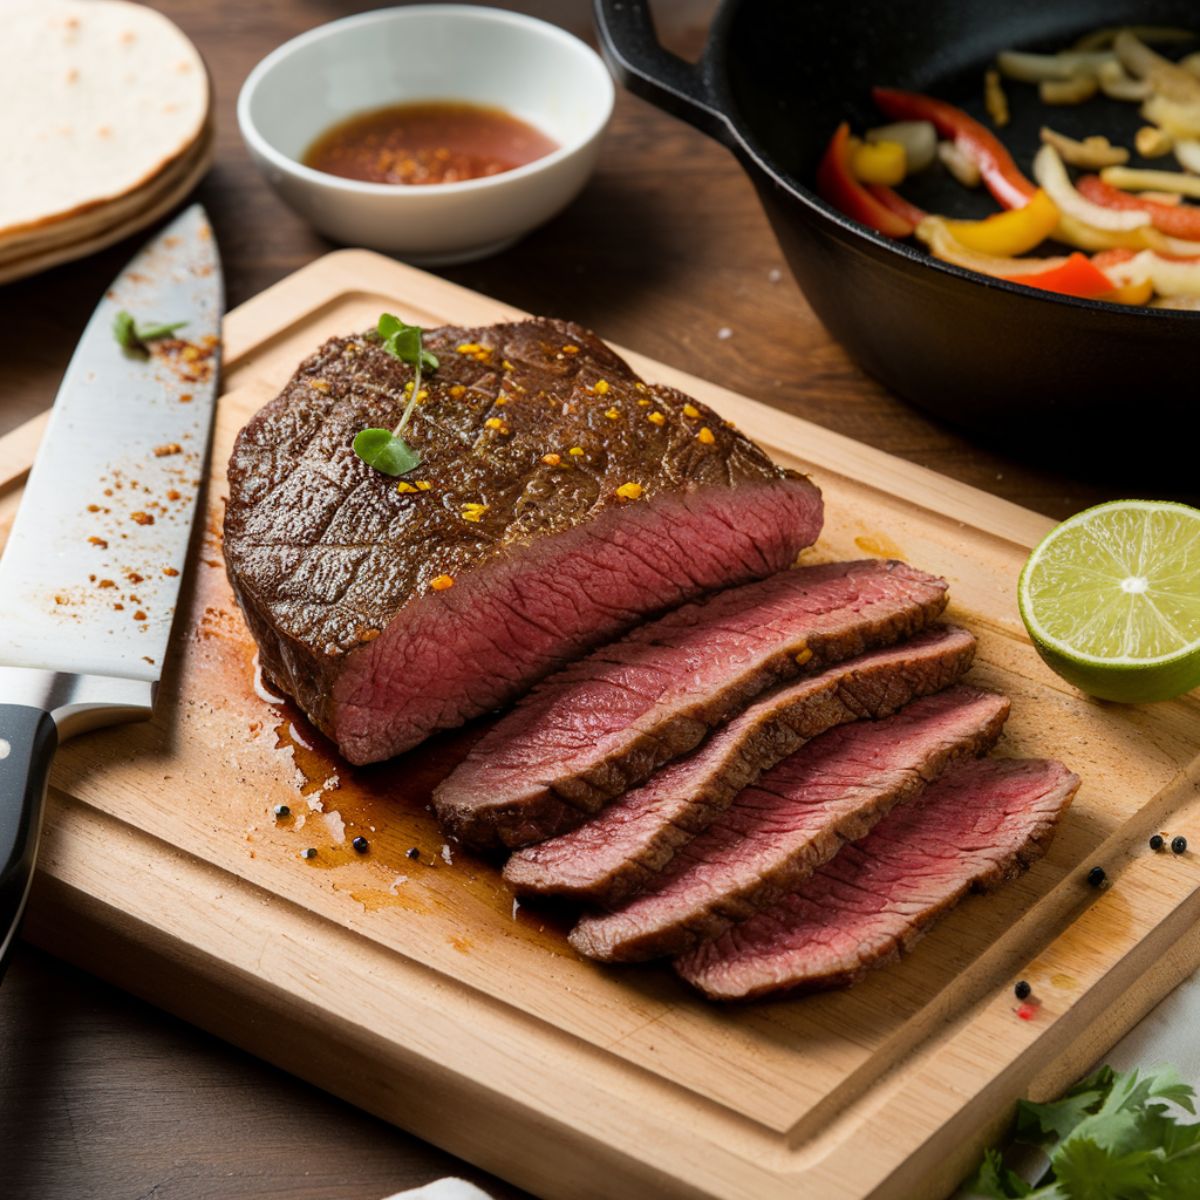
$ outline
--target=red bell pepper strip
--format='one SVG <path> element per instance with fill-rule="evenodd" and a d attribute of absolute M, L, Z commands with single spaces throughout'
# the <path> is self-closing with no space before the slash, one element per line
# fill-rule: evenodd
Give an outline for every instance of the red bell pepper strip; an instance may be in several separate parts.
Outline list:
<path fill-rule="evenodd" d="M 884 206 L 853 177 L 850 167 L 849 125 L 843 122 L 835 132 L 818 168 L 817 179 L 819 195 L 844 214 L 890 237 L 903 238 L 913 234 L 915 225 Z"/>
<path fill-rule="evenodd" d="M 1077 181 L 1076 188 L 1084 197 L 1092 202 L 1108 208 L 1146 212 L 1150 217 L 1151 226 L 1166 235 L 1182 239 L 1200 241 L 1200 207 L 1181 204 L 1175 205 L 1165 204 L 1127 193 L 1105 182 L 1097 175 L 1085 175 Z"/>
<path fill-rule="evenodd" d="M 883 206 L 912 225 L 914 229 L 929 214 L 907 200 L 890 186 L 875 184 L 867 184 L 865 189 Z"/>
<path fill-rule="evenodd" d="M 1009 281 L 1042 290 L 1084 298 L 1097 298 L 1114 290 L 1114 283 L 1082 253 L 1074 252 L 1063 265 L 1043 272 L 1005 277 Z"/>
<path fill-rule="evenodd" d="M 1007 149 L 986 127 L 955 106 L 921 94 L 877 87 L 871 91 L 876 104 L 884 114 L 894 121 L 923 120 L 931 122 L 943 138 L 953 140 L 960 150 L 977 164 L 986 185 L 995 199 L 1006 209 L 1022 208 L 1038 189 L 1019 169 Z"/>
<path fill-rule="evenodd" d="M 1128 248 L 1112 248 L 1092 254 L 1091 261 L 1100 271 L 1106 271 L 1111 267 L 1124 263 L 1135 257 L 1135 251 Z"/>

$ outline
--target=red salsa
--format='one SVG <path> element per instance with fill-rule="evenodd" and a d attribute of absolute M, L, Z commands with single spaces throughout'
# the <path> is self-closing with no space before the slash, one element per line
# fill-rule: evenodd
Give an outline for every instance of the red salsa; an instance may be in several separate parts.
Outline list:
<path fill-rule="evenodd" d="M 548 155 L 559 146 L 534 127 L 499 108 L 456 102 L 403 103 L 362 113 L 334 125 L 316 139 L 302 157 L 305 165 L 337 176 L 371 182 L 410 185 L 450 183 L 502 173 Z"/>

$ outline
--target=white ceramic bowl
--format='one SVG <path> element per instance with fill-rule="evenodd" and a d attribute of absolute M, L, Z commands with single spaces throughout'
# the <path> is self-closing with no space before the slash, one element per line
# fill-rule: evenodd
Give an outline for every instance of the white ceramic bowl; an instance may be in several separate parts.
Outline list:
<path fill-rule="evenodd" d="M 256 66 L 241 89 L 237 107 L 240 130 L 253 157 L 275 191 L 310 224 L 337 241 L 393 252 L 411 261 L 426 264 L 460 263 L 496 252 L 555 215 L 575 197 L 591 174 L 613 106 L 614 87 L 602 60 L 579 39 L 541 20 L 500 10 L 458 4 L 429 4 L 364 13 L 318 27 L 280 46 Z M 363 111 L 394 104 L 427 100 L 465 101 L 501 107 L 539 129 L 559 144 L 553 153 L 509 172 L 455 183 L 405 186 L 354 181 L 311 169 L 298 161 L 315 138 L 336 122 Z"/>

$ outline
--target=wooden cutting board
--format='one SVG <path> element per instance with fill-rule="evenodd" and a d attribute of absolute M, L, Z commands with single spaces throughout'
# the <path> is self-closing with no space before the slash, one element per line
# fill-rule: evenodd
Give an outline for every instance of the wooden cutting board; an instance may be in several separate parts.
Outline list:
<path fill-rule="evenodd" d="M 1042 1098 L 1069 1082 L 1200 961 L 1200 867 L 1194 855 L 1153 854 L 1145 843 L 1155 829 L 1186 834 L 1200 848 L 1200 700 L 1132 709 L 1087 702 L 1044 668 L 1024 637 L 1013 598 L 1019 567 L 1048 520 L 634 354 L 637 370 L 705 399 L 789 465 L 809 471 L 825 492 L 829 523 L 815 553 L 828 557 L 897 556 L 950 579 L 954 616 L 979 634 L 981 654 L 971 678 L 1014 699 L 1004 752 L 1061 756 L 1085 782 L 1047 858 L 993 896 L 969 898 L 904 959 L 847 992 L 723 1009 L 697 999 L 664 968 L 598 968 L 566 946 L 563 915 L 514 905 L 494 866 L 445 846 L 428 810 L 429 790 L 473 736 L 455 733 L 393 764 L 352 771 L 294 713 L 255 688 L 254 652 L 226 585 L 219 547 L 225 464 L 235 432 L 325 336 L 368 327 L 385 308 L 425 325 L 486 323 L 515 315 L 501 304 L 373 254 L 345 250 L 320 260 L 228 315 L 226 392 L 218 413 L 208 519 L 199 542 L 154 723 L 90 735 L 66 746 L 58 761 L 27 933 L 36 943 L 544 1197 L 923 1198 L 947 1194 L 1024 1094 Z M 42 427 L 39 420 L 0 441 L 0 538 L 7 529 Z M 1038 1002 L 1030 1020 L 1018 1016 L 1012 982 L 1028 978 Z M 1098 891 L 1084 877 L 1098 863 L 1112 882 Z M 367 835 L 371 852 L 356 856 L 348 838 Z M 270 810 L 282 802 L 296 815 L 277 823 Z"/>

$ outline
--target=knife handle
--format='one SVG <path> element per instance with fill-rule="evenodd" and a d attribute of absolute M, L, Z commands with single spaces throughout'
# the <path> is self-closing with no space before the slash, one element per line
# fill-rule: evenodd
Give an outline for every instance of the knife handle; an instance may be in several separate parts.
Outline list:
<path fill-rule="evenodd" d="M 13 947 L 32 877 L 50 768 L 58 743 L 56 726 L 50 714 L 42 709 L 24 705 L 0 704 L 0 978 Z"/>

